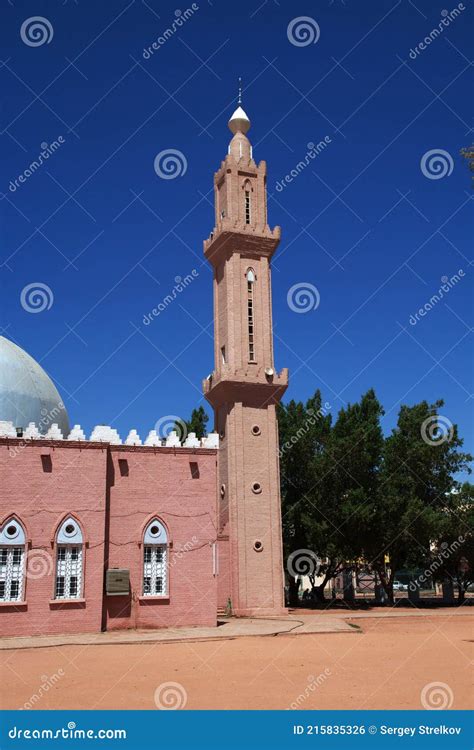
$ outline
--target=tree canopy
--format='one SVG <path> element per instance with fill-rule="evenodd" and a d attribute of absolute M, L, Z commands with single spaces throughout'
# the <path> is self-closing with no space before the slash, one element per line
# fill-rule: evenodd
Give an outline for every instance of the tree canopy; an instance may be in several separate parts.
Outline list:
<path fill-rule="evenodd" d="M 389 599 L 393 601 L 393 584 L 396 571 L 406 567 L 412 569 L 429 566 L 438 545 L 448 545 L 461 535 L 464 540 L 458 551 L 441 570 L 465 590 L 472 575 L 472 534 L 473 496 L 471 484 L 461 486 L 456 477 L 460 472 L 469 471 L 471 456 L 463 451 L 457 427 L 438 412 L 444 405 L 441 400 L 429 405 L 426 401 L 410 406 L 401 406 L 396 427 L 384 438 L 381 423 L 383 409 L 372 388 L 356 403 L 343 407 L 334 420 L 322 406 L 322 398 L 319 391 L 305 404 L 293 401 L 278 407 L 284 547 L 286 558 L 300 550 L 311 550 L 319 559 L 316 595 L 322 599 L 327 581 L 342 572 L 364 564 L 377 573 Z M 290 597 L 295 600 L 294 576 L 289 577 Z M 309 558 L 308 571 L 314 587 L 314 566 Z"/>

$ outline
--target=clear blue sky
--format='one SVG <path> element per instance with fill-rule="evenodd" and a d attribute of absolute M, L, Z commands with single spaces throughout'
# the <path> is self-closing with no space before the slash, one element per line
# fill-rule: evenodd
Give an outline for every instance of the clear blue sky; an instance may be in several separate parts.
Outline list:
<path fill-rule="evenodd" d="M 213 368 L 211 272 L 203 258 L 202 243 L 213 227 L 212 180 L 231 138 L 226 123 L 235 106 L 237 76 L 244 78 L 244 105 L 251 119 L 255 159 L 268 161 L 269 224 L 282 226 L 282 241 L 274 260 L 273 291 L 276 366 L 291 369 L 287 398 L 306 399 L 319 386 L 334 412 L 373 386 L 386 409 L 385 430 L 393 427 L 400 404 L 445 398 L 444 416 L 457 423 L 472 450 L 472 379 L 472 268 L 469 261 L 473 190 L 467 165 L 458 150 L 472 141 L 472 73 L 468 61 L 473 28 L 471 2 L 423 51 L 410 53 L 454 6 L 426 0 L 288 2 L 200 1 L 198 10 L 147 60 L 142 54 L 175 20 L 176 5 L 154 0 L 12 2 L 2 4 L 0 85 L 5 96 L 2 111 L 1 257 L 1 322 L 5 334 L 30 352 L 56 381 L 73 422 L 89 431 L 96 423 L 114 424 L 123 436 L 134 427 L 144 436 L 164 415 L 188 415 L 202 400 L 200 382 Z M 300 281 L 318 287 L 320 307 L 303 315 L 292 311 L 287 302 L 288 290 Z M 50 309 L 33 315 L 20 304 L 21 291 L 34 281 L 48 285 L 55 297 Z M 188 161 L 185 175 L 163 180 L 154 171 L 155 155 L 166 149 L 179 149 Z M 34 14 L 46 18 L 54 31 L 49 43 L 33 47 L 22 42 L 21 23 Z M 320 27 L 318 43 L 298 46 L 288 41 L 288 23 L 300 16 L 312 17 Z M 439 290 L 441 278 L 461 271 L 466 274 L 426 316 L 410 326 L 409 318 Z M 42 145 L 62 137 L 65 141 L 47 162 L 13 192 L 9 186 L 39 154 Z M 327 136 L 331 143 L 281 192 L 274 188 L 306 155 L 309 144 Z M 147 327 L 142 320 L 193 268 L 198 277 Z M 424 153 L 445 150 L 446 176 L 430 180 L 419 166 Z"/>

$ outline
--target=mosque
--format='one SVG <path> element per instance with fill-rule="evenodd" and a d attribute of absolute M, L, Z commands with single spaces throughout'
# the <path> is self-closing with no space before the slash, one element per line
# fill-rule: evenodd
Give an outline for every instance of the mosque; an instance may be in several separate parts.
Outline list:
<path fill-rule="evenodd" d="M 78 424 L 70 428 L 67 412 L 56 387 L 38 363 L 12 341 L 0 336 L 0 634 L 8 636 L 94 632 L 117 629 L 216 625 L 218 613 L 226 610 L 237 616 L 272 616 L 285 614 L 276 406 L 288 385 L 288 371 L 274 369 L 271 292 L 271 259 L 280 239 L 280 227 L 270 228 L 267 221 L 266 163 L 255 163 L 247 134 L 251 123 L 240 104 L 227 124 L 233 135 L 225 158 L 215 176 L 215 227 L 204 244 L 204 254 L 213 268 L 214 322 L 214 371 L 203 383 L 204 394 L 215 413 L 215 432 L 199 440 L 191 432 L 182 443 L 173 431 L 164 440 L 152 429 L 143 441 L 134 429 L 123 441 L 114 427 L 96 426 L 88 438 Z"/>

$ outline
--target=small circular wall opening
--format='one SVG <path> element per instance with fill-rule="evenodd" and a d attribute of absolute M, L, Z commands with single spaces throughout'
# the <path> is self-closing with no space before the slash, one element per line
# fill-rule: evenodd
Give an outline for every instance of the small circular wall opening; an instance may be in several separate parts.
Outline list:
<path fill-rule="evenodd" d="M 252 434 L 255 436 L 257 436 L 261 434 L 261 430 L 259 426 L 260 425 L 254 424 L 251 429 Z"/>
<path fill-rule="evenodd" d="M 252 485 L 252 492 L 254 492 L 256 494 L 260 494 L 262 490 L 261 484 L 258 482 L 254 482 Z"/>
<path fill-rule="evenodd" d="M 254 541 L 253 547 L 256 552 L 261 552 L 263 549 L 263 542 L 260 540 L 258 539 Z"/>

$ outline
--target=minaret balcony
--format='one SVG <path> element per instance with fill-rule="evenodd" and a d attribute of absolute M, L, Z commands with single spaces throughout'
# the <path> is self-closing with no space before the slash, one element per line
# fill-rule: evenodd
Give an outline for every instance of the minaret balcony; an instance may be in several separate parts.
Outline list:
<path fill-rule="evenodd" d="M 277 225 L 272 231 L 268 226 L 262 227 L 256 227 L 245 224 L 237 220 L 223 219 L 219 227 L 215 228 L 208 239 L 204 241 L 204 255 L 215 267 L 234 253 L 249 257 L 264 256 L 271 258 L 280 241 L 281 229 Z"/>
<path fill-rule="evenodd" d="M 246 369 L 237 369 L 225 367 L 218 372 L 214 371 L 207 379 L 203 380 L 203 392 L 205 397 L 214 408 L 220 404 L 227 402 L 241 402 L 262 408 L 268 404 L 274 404 L 279 402 L 288 386 L 288 369 L 284 368 L 279 372 L 274 371 L 273 368 L 253 367 Z"/>

